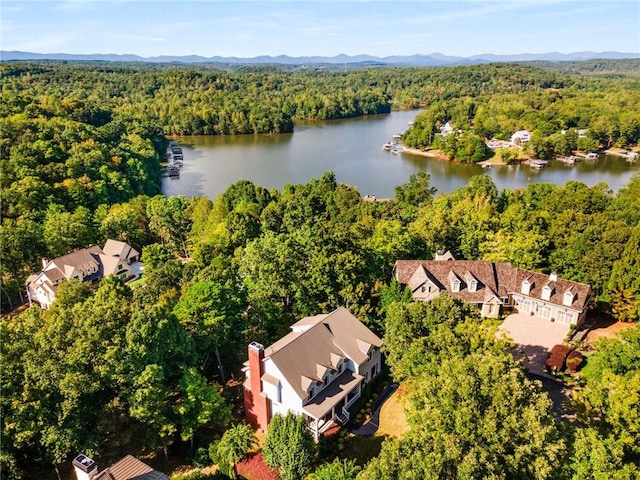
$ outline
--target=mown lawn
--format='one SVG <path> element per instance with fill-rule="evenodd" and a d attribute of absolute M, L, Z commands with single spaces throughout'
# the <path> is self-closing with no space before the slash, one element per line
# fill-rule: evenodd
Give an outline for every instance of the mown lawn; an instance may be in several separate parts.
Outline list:
<path fill-rule="evenodd" d="M 402 386 L 384 402 L 380 414 L 380 419 L 379 428 L 373 436 L 367 437 L 358 437 L 352 434 L 347 435 L 344 439 L 343 448 L 339 454 L 340 458 L 354 459 L 358 465 L 364 466 L 373 458 L 377 456 L 380 452 L 383 441 L 388 438 L 400 438 L 409 428 L 406 419 L 404 406 L 405 398 Z"/>

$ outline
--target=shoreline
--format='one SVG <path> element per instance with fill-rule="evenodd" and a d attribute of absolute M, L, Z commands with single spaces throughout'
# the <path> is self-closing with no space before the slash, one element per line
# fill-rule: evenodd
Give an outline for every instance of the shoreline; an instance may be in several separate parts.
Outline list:
<path fill-rule="evenodd" d="M 408 153 L 450 162 L 455 163 L 468 165 L 491 166 L 508 166 L 508 164 L 504 162 L 499 161 L 485 160 L 474 164 L 470 163 L 461 162 L 457 162 L 454 160 L 449 160 L 445 155 L 433 153 L 428 151 L 424 151 L 419 149 L 403 146 L 401 152 L 404 153 Z"/>
<path fill-rule="evenodd" d="M 446 161 L 450 161 L 445 155 L 433 153 L 414 148 L 403 146 L 401 151 L 404 153 L 408 153 L 437 159 Z"/>

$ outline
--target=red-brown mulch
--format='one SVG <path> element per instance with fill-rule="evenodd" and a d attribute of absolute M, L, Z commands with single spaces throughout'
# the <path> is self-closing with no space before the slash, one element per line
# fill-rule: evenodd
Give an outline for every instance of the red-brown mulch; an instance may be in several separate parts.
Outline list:
<path fill-rule="evenodd" d="M 278 480 L 279 478 L 277 472 L 270 469 L 265 463 L 261 453 L 255 453 L 250 455 L 236 465 L 238 475 L 247 480 Z"/>
<path fill-rule="evenodd" d="M 548 357 L 545 362 L 545 367 L 549 370 L 555 372 L 559 372 L 563 370 L 565 365 L 565 360 L 570 351 L 569 348 L 563 345 L 555 345 L 550 352 Z"/>

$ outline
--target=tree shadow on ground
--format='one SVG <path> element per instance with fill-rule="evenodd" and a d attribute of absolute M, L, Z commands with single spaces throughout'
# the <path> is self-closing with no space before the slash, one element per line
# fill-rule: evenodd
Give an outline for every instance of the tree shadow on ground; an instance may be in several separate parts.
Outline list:
<path fill-rule="evenodd" d="M 349 436 L 345 438 L 344 447 L 339 456 L 344 459 L 354 460 L 358 466 L 362 466 L 366 465 L 371 460 L 379 455 L 384 441 L 388 436 L 377 435 L 364 437 L 356 436 Z"/>

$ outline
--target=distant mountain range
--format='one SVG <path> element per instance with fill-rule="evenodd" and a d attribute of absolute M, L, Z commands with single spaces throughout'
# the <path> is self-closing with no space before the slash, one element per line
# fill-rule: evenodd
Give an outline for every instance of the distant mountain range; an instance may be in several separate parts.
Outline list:
<path fill-rule="evenodd" d="M 351 56 L 343 54 L 331 57 L 320 56 L 291 57 L 286 55 L 274 56 L 260 56 L 249 58 L 212 56 L 206 57 L 196 55 L 143 57 L 131 54 L 74 54 L 58 53 L 46 54 L 16 51 L 0 51 L 0 61 L 21 60 L 61 60 L 127 62 L 177 63 L 215 63 L 238 64 L 273 64 L 296 65 L 329 64 L 364 64 L 422 66 L 435 66 L 498 62 L 549 61 L 553 62 L 570 61 L 579 61 L 597 59 L 615 59 L 640 58 L 640 53 L 606 52 L 578 52 L 566 54 L 555 52 L 535 54 L 529 53 L 504 55 L 490 54 L 483 54 L 466 57 L 450 56 L 437 53 L 426 55 L 419 54 L 406 56 L 396 56 L 378 57 L 367 55 L 361 55 Z"/>

